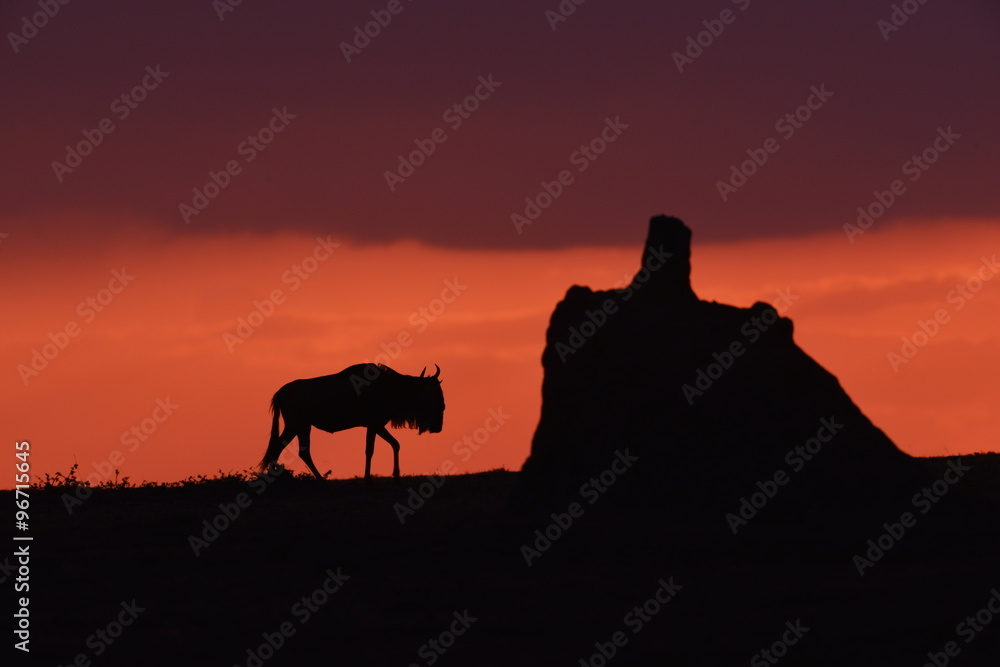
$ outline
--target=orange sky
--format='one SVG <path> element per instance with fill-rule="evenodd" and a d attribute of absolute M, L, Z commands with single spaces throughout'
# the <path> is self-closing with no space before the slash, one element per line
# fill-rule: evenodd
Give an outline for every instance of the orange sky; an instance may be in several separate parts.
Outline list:
<path fill-rule="evenodd" d="M 84 477 L 116 460 L 121 473 L 134 480 L 166 481 L 248 467 L 259 461 L 268 440 L 270 397 L 285 381 L 335 372 L 363 360 L 382 361 L 409 375 L 439 363 L 448 408 L 440 435 L 400 431 L 402 473 L 427 474 L 451 459 L 457 472 L 522 466 L 540 411 L 541 355 L 549 314 L 572 283 L 607 289 L 619 285 L 637 268 L 640 247 L 517 251 L 448 250 L 414 243 L 362 245 L 331 235 L 340 245 L 302 281 L 292 269 L 317 250 L 316 236 L 226 236 L 136 240 L 74 252 L 64 247 L 21 255 L 11 239 L 3 241 L 1 270 L 12 314 L 0 337 L 8 369 L 2 388 L 7 437 L 31 440 L 34 474 L 67 470 L 76 461 Z M 695 220 L 691 283 L 699 297 L 745 307 L 757 300 L 779 302 L 778 289 L 799 296 L 783 313 L 795 322 L 795 341 L 836 376 L 865 413 L 905 451 L 919 456 L 996 450 L 995 410 L 1000 394 L 995 379 L 1000 353 L 1000 280 L 977 284 L 974 275 L 1000 247 L 1000 229 L 985 222 L 943 220 L 879 226 L 850 244 L 842 230 L 796 239 L 700 245 Z M 362 474 L 364 432 L 357 429 L 332 435 L 314 431 L 313 456 L 318 468 L 340 478 Z M 943 308 L 948 319 L 918 353 L 895 373 L 886 356 Z M 276 289 L 284 299 L 246 341 L 229 348 L 224 336 Z M 33 352 L 74 322 L 80 329 L 41 371 L 23 382 L 19 365 L 30 366 Z M 122 269 L 135 277 L 97 313 L 85 305 Z M 475 451 L 460 443 L 465 436 L 482 439 L 490 410 L 502 410 L 510 418 Z M 385 476 L 391 472 L 391 450 L 379 440 L 372 471 Z M 438 301 L 450 282 L 460 286 L 450 305 Z M 285 457 L 295 470 L 304 470 L 290 447 Z M 972 280 L 967 297 L 949 291 Z M 412 344 L 393 350 L 401 332 Z M 172 415 L 156 409 L 170 400 Z M 126 434 L 134 425 L 141 430 L 138 439 Z"/>

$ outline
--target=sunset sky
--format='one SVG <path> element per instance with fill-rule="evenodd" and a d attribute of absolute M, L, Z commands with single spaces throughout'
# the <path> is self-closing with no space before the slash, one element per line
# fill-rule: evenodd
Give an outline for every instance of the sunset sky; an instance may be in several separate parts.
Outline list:
<path fill-rule="evenodd" d="M 623 284 L 637 268 L 648 219 L 660 212 L 680 217 L 693 229 L 692 284 L 699 297 L 745 307 L 760 299 L 774 304 L 795 322 L 795 341 L 834 374 L 871 420 L 911 455 L 939 455 L 996 450 L 1000 226 L 996 164 L 1000 7 L 991 1 L 815 4 L 788 1 L 648 2 L 345 2 L 69 2 L 13 0 L 0 6 L 4 147 L 0 196 L 0 273 L 8 306 L 0 346 L 7 371 L 0 387 L 7 441 L 30 440 L 35 475 L 80 465 L 81 478 L 112 465 L 134 480 L 165 481 L 250 467 L 267 446 L 269 397 L 286 381 L 332 373 L 364 360 L 383 361 L 407 375 L 439 363 L 448 408 L 441 434 L 399 433 L 403 474 L 427 474 L 451 459 L 459 472 L 522 466 L 539 416 L 545 327 L 556 303 L 573 283 L 608 289 Z M 313 432 L 313 459 L 336 478 L 364 471 L 364 433 L 356 430 L 332 435 Z M 478 435 L 493 410 L 510 417 L 474 450 L 462 441 Z M 391 451 L 379 442 L 373 472 L 391 473 Z M 891 361 L 918 334 L 906 363 Z"/>

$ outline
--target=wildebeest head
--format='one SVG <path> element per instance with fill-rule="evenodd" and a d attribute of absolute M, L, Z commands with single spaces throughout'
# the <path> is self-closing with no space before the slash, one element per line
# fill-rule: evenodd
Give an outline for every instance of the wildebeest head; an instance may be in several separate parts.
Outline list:
<path fill-rule="evenodd" d="M 426 366 L 422 371 L 419 377 L 421 381 L 415 399 L 416 404 L 415 409 L 418 434 L 428 431 L 435 434 L 442 430 L 443 422 L 443 412 L 445 408 L 444 398 L 440 379 L 440 369 L 435 363 L 436 373 L 431 376 L 425 376 Z"/>

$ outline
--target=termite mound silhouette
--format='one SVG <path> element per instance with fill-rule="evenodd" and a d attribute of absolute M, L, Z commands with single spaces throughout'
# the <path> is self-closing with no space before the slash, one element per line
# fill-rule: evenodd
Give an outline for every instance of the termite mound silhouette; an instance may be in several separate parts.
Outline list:
<path fill-rule="evenodd" d="M 573 285 L 554 310 L 546 336 L 541 416 L 515 497 L 517 507 L 551 508 L 580 497 L 580 486 L 591 479 L 614 481 L 602 505 L 655 509 L 670 506 L 726 513 L 738 510 L 742 498 L 765 501 L 767 514 L 816 510 L 863 510 L 907 499 L 925 478 L 914 462 L 860 411 L 834 377 L 794 343 L 792 322 L 765 302 L 742 308 L 698 299 L 690 285 L 691 230 L 678 218 L 658 216 L 651 219 L 641 267 L 628 288 L 603 291 Z M 593 485 L 585 491 L 596 496 Z"/>

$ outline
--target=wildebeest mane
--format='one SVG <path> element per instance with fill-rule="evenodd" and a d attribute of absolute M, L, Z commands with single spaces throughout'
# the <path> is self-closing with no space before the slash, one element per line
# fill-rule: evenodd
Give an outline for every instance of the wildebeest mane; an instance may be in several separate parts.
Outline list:
<path fill-rule="evenodd" d="M 402 374 L 387 366 L 378 363 L 380 374 L 376 381 L 389 414 L 389 423 L 392 428 L 400 428 L 421 429 L 421 421 L 426 420 L 427 416 L 419 412 L 419 403 L 413 400 L 413 395 L 420 390 L 419 382 L 426 382 L 428 378 L 421 378 Z"/>

